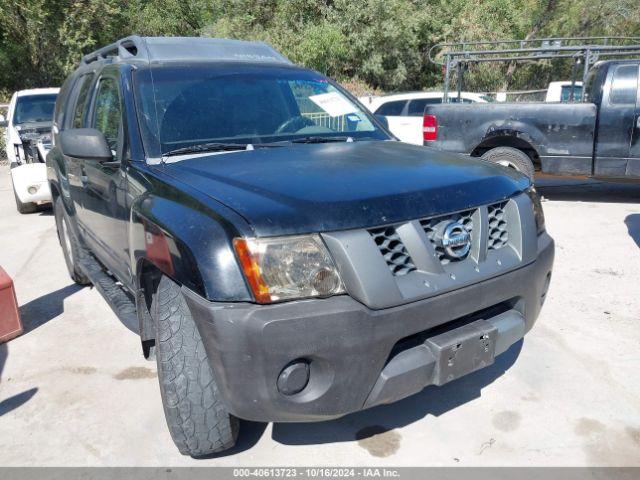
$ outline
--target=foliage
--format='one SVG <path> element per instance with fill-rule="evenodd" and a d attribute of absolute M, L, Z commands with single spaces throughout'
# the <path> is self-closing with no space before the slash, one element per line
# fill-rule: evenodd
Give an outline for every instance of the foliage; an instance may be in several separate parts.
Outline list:
<path fill-rule="evenodd" d="M 519 38 L 568 35 L 640 35 L 640 11 L 635 0 L 500 0 L 83 0 L 0 0 L 0 92 L 40 86 L 59 85 L 85 53 L 129 34 L 155 35 L 212 36 L 262 40 L 272 44 L 295 62 L 311 67 L 341 81 L 363 86 L 362 90 L 401 90 L 435 88 L 443 81 L 441 68 L 428 62 L 427 53 L 432 44 L 442 41 Z M 563 79 L 570 74 L 570 62 L 546 61 L 531 65 L 486 64 L 474 67 L 469 71 L 467 88 L 481 90 L 494 90 L 500 88 L 540 88 L 552 78 Z"/>

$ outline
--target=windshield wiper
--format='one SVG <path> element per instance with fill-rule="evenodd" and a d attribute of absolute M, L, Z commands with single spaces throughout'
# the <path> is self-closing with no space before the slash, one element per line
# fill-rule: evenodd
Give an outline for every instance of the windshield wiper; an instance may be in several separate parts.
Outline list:
<path fill-rule="evenodd" d="M 330 136 L 326 137 L 320 136 L 307 136 L 299 138 L 290 140 L 291 143 L 319 143 L 342 142 L 347 142 L 349 143 L 354 141 L 352 137 L 346 136 Z"/>
<path fill-rule="evenodd" d="M 253 150 L 256 148 L 262 148 L 279 147 L 283 145 L 271 144 L 257 144 L 247 143 L 249 144 L 233 143 L 214 142 L 210 143 L 204 143 L 172 150 L 164 154 L 164 156 L 173 156 L 194 153 L 224 151 Z"/>
<path fill-rule="evenodd" d="M 171 156 L 194 153 L 209 152 L 222 151 L 247 150 L 247 144 L 213 142 L 215 143 L 204 143 L 176 149 L 164 153 L 164 156 Z"/>

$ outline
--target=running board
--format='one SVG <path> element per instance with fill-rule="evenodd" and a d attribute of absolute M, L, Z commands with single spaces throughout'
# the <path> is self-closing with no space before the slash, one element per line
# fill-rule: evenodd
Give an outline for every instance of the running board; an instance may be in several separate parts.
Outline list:
<path fill-rule="evenodd" d="M 134 300 L 123 289 L 111 275 L 107 273 L 97 260 L 90 253 L 85 253 L 78 266 L 83 273 L 88 277 L 91 282 L 106 301 L 119 319 L 127 328 L 137 334 L 139 333 L 139 323 Z"/>

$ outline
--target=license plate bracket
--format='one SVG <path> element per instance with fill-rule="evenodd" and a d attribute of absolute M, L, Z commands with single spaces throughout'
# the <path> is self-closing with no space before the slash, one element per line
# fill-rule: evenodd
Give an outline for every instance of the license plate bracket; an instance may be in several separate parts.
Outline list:
<path fill-rule="evenodd" d="M 432 351 L 438 361 L 434 370 L 434 384 L 443 385 L 460 377 L 494 363 L 495 355 L 495 349 L 498 331 L 492 324 L 484 320 L 477 320 L 468 324 L 429 338 L 425 341 L 425 345 Z"/>

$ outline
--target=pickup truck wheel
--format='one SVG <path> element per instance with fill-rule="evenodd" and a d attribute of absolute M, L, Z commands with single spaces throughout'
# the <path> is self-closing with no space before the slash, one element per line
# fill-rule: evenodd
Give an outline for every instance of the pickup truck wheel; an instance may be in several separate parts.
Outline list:
<path fill-rule="evenodd" d="M 32 202 L 27 202 L 25 203 L 20 200 L 16 192 L 14 186 L 14 194 L 17 210 L 20 214 L 26 214 L 33 213 L 37 211 L 37 204 Z"/>
<path fill-rule="evenodd" d="M 167 277 L 163 277 L 152 300 L 151 312 L 156 328 L 156 356 L 161 394 L 166 420 L 173 440 L 182 454 L 199 457 L 226 450 L 234 446 L 238 435 L 239 421 L 229 413 L 224 406 L 199 333 L 179 286 Z"/>
<path fill-rule="evenodd" d="M 62 248 L 65 261 L 69 274 L 73 281 L 81 285 L 87 285 L 91 283 L 87 276 L 82 272 L 78 266 L 78 262 L 84 253 L 84 247 L 82 247 L 70 227 L 69 218 L 59 197 L 54 204 L 54 213 L 59 240 Z"/>
<path fill-rule="evenodd" d="M 535 171 L 534 165 L 529 156 L 524 152 L 518 149 L 510 147 L 497 147 L 485 152 L 482 156 L 483 159 L 499 164 L 506 167 L 512 168 L 524 174 L 532 180 L 534 179 Z"/>

